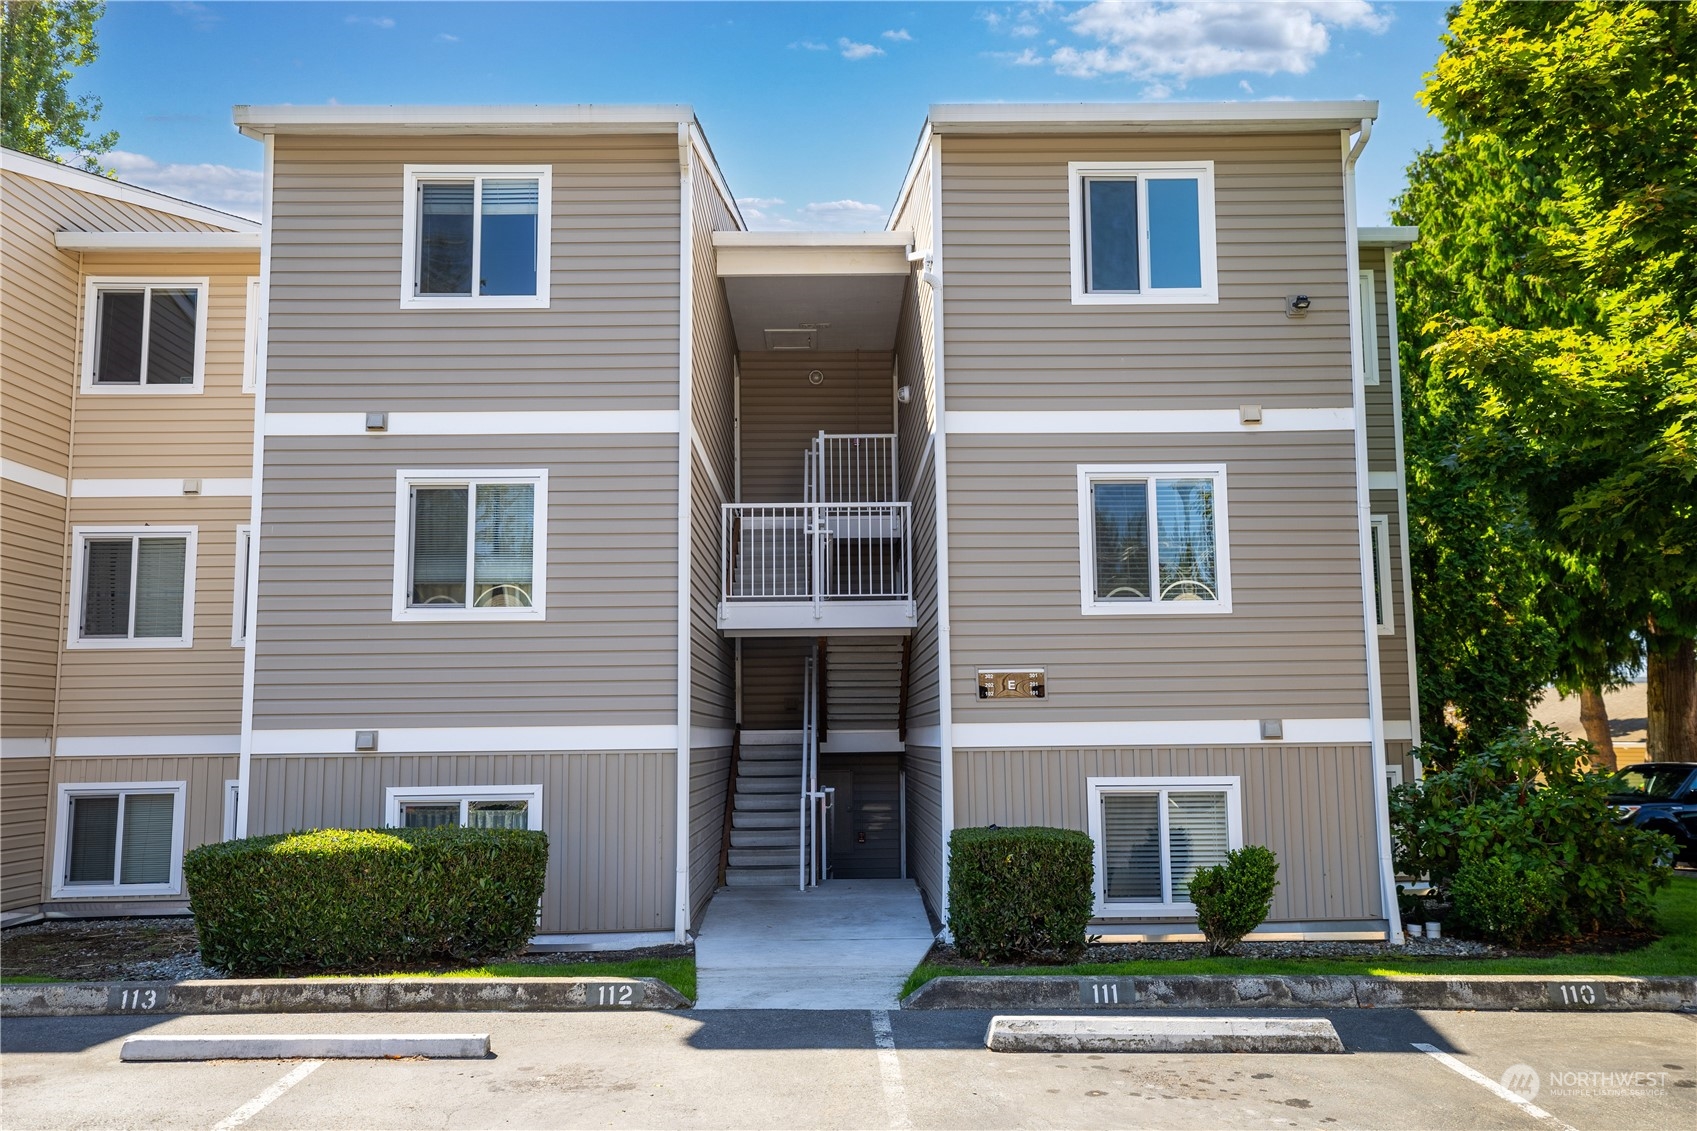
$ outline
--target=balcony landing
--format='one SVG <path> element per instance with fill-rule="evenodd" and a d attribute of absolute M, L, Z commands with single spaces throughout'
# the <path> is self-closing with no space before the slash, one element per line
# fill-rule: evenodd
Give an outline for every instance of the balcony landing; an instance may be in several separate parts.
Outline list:
<path fill-rule="evenodd" d="M 913 603 L 905 600 L 828 600 L 816 606 L 811 600 L 789 601 L 720 601 L 717 626 L 725 636 L 799 637 L 909 634 L 916 623 Z"/>

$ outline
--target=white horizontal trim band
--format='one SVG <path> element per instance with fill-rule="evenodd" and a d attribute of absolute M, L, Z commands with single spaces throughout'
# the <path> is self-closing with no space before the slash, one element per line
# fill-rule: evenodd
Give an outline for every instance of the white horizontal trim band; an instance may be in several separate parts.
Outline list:
<path fill-rule="evenodd" d="M 51 740 L 45 737 L 36 738 L 0 738 L 0 758 L 44 758 L 51 755 Z"/>
<path fill-rule="evenodd" d="M 264 419 L 265 436 L 389 436 L 623 434 L 676 434 L 680 420 L 676 410 L 596 410 L 586 411 L 390 412 L 384 432 L 367 432 L 365 412 L 287 413 L 268 412 Z"/>
<path fill-rule="evenodd" d="M 184 491 L 184 478 L 128 478 L 124 479 L 76 479 L 71 482 L 71 496 L 75 498 L 146 498 L 207 496 L 212 497 L 252 497 L 252 478 L 200 478 L 200 491 L 190 496 Z"/>
<path fill-rule="evenodd" d="M 54 744 L 54 754 L 59 757 L 174 756 L 221 755 L 237 755 L 240 749 L 240 736 L 236 734 L 222 735 L 168 735 L 59 737 Z"/>
<path fill-rule="evenodd" d="M 1403 720 L 1401 721 L 1385 721 L 1384 726 L 1384 737 L 1388 740 L 1394 740 L 1413 741 L 1413 725 L 1411 721 Z"/>
<path fill-rule="evenodd" d="M 260 251 L 262 233 L 253 231 L 90 232 L 61 231 L 55 234 L 55 244 L 59 249 L 85 251 L 150 252 L 202 251 Z"/>
<path fill-rule="evenodd" d="M 1353 431 L 1354 423 L 1353 409 L 1348 407 L 1327 408 L 1264 409 L 1262 424 L 1243 424 L 1236 409 L 1082 411 L 954 411 L 944 413 L 945 429 L 948 434 L 1032 435 L 1041 434 L 1184 434 L 1310 431 Z"/>
<path fill-rule="evenodd" d="M 0 478 L 27 486 L 62 497 L 67 496 L 67 482 L 65 478 L 10 459 L 0 458 Z"/>
<path fill-rule="evenodd" d="M 1369 472 L 1369 490 L 1399 490 L 1402 485 L 1402 475 L 1397 472 Z"/>
<path fill-rule="evenodd" d="M 673 725 L 466 727 L 460 728 L 377 728 L 377 754 L 415 754 L 483 752 L 638 751 L 676 752 L 677 728 Z M 355 729 L 254 730 L 251 749 L 255 755 L 341 754 L 369 756 L 354 749 Z"/>
<path fill-rule="evenodd" d="M 1112 722 L 957 723 L 952 727 L 954 749 L 1043 749 L 1081 747 L 1168 746 L 1331 744 L 1365 744 L 1371 741 L 1370 720 L 1364 719 L 1284 719 L 1282 739 L 1262 739 L 1259 720 L 1225 720 Z"/>

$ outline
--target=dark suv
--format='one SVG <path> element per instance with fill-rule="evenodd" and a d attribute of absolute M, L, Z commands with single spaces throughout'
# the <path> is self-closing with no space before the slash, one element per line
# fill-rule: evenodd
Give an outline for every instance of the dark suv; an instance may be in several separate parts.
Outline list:
<path fill-rule="evenodd" d="M 1682 863 L 1697 864 L 1697 763 L 1673 762 L 1647 762 L 1623 768 L 1614 773 L 1609 800 L 1623 820 L 1640 827 L 1670 835 L 1675 842 L 1678 858 Z"/>

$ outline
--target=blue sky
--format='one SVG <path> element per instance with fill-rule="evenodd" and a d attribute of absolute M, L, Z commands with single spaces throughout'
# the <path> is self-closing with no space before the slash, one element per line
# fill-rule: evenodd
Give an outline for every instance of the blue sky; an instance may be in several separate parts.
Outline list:
<path fill-rule="evenodd" d="M 1409 159 L 1439 133 L 1414 98 L 1440 49 L 1443 4 L 1323 0 L 1270 3 L 776 3 L 144 3 L 113 0 L 98 27 L 100 58 L 78 75 L 73 89 L 103 98 L 101 125 L 122 135 L 110 162 L 124 179 L 239 212 L 258 214 L 260 147 L 233 129 L 229 109 L 236 103 L 690 103 L 753 227 L 877 229 L 899 186 L 929 103 L 964 101 L 1110 101 L 1377 98 L 1381 116 L 1358 169 L 1361 221 L 1382 224 Z"/>

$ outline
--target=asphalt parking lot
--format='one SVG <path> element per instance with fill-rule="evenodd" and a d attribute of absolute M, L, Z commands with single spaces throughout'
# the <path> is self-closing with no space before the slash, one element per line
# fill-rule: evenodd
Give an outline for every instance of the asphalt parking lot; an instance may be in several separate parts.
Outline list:
<path fill-rule="evenodd" d="M 1386 1011 L 1329 1013 L 1348 1050 L 1344 1055 L 996 1054 L 982 1048 L 987 1012 L 739 1011 L 664 1013 L 181 1016 L 8 1019 L 0 1032 L 0 1121 L 8 1128 L 482 1128 L 649 1127 L 1182 1128 L 1680 1128 L 1697 1126 L 1697 1015 Z M 132 1064 L 117 1059 L 123 1037 L 135 1033 L 315 1033 L 488 1032 L 494 1055 L 481 1061 L 238 1061 Z M 1539 1084 L 1528 1111 L 1526 1074 L 1529 1067 Z M 1506 1076 L 1522 1094 L 1492 1088 Z"/>

